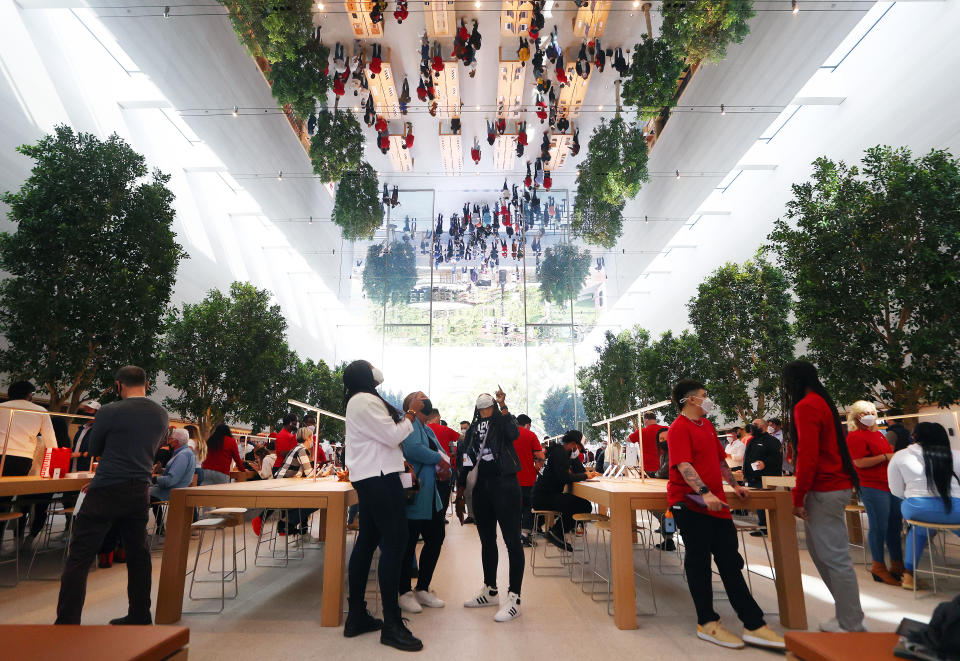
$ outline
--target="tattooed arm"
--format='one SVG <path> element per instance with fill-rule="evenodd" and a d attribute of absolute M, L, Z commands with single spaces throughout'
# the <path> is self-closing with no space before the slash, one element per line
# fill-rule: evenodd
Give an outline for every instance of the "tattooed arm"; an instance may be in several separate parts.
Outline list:
<path fill-rule="evenodd" d="M 681 474 L 688 485 L 696 493 L 706 486 L 690 462 L 681 462 L 676 465 L 677 469 Z M 710 511 L 719 511 L 724 507 L 725 503 L 710 491 L 702 495 L 704 503 Z"/>
<path fill-rule="evenodd" d="M 737 496 L 742 499 L 747 497 L 749 491 L 746 487 L 740 486 L 734 476 L 732 471 L 726 461 L 721 460 L 721 473 L 724 480 L 733 488 Z"/>

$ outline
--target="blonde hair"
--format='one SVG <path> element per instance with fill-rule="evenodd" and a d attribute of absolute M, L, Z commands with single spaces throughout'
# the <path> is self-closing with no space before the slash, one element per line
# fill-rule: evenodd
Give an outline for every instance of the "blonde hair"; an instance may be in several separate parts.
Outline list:
<path fill-rule="evenodd" d="M 864 427 L 859 423 L 858 418 L 863 415 L 869 413 L 878 414 L 877 407 L 872 403 L 864 400 L 860 400 L 853 403 L 848 410 L 847 417 L 848 428 L 850 431 Z M 869 428 L 872 432 L 878 429 L 876 421 L 873 426 Z"/>
<path fill-rule="evenodd" d="M 309 428 L 305 427 L 300 427 L 297 432 L 296 439 L 299 442 L 307 442 L 313 440 L 313 432 Z"/>

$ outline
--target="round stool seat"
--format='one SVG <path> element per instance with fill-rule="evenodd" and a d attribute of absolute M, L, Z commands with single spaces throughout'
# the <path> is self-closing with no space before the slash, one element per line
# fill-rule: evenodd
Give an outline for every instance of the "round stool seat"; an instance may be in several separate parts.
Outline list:
<path fill-rule="evenodd" d="M 600 520 L 595 523 L 596 527 L 602 530 L 609 531 L 611 530 L 611 525 L 609 520 Z"/>
<path fill-rule="evenodd" d="M 845 507 L 845 511 L 850 512 L 854 512 L 861 513 L 865 512 L 865 507 L 862 505 L 856 504 L 850 504 Z"/>
<path fill-rule="evenodd" d="M 574 521 L 582 522 L 599 521 L 603 521 L 609 519 L 604 515 L 593 513 L 579 513 L 572 516 Z"/>
<path fill-rule="evenodd" d="M 942 530 L 960 530 L 960 524 L 951 524 L 935 523 L 912 520 L 907 519 L 906 522 L 912 526 Z"/>
<path fill-rule="evenodd" d="M 543 510 L 533 509 L 532 512 L 534 514 L 548 515 L 548 514 L 552 515 L 556 515 L 560 513 L 558 511 L 550 510 Z"/>
<path fill-rule="evenodd" d="M 224 515 L 228 515 L 245 514 L 248 510 L 247 508 L 239 507 L 224 507 L 222 508 L 217 508 L 209 511 L 208 514 L 217 516 Z"/>
<path fill-rule="evenodd" d="M 52 513 L 55 514 L 59 514 L 70 515 L 74 513 L 75 509 L 75 507 L 69 507 L 65 508 L 62 508 Z"/>
<path fill-rule="evenodd" d="M 4 513 L 0 513 L 0 521 L 9 521 L 18 519 L 23 517 L 23 512 L 6 512 Z"/>
<path fill-rule="evenodd" d="M 231 525 L 230 521 L 224 518 L 217 517 L 215 518 L 202 519 L 191 524 L 191 528 L 199 530 L 210 529 L 222 529 Z"/>

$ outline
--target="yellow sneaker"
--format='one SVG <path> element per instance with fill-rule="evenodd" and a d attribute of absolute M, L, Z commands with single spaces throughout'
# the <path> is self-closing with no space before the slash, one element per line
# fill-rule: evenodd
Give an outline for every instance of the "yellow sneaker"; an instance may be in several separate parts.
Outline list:
<path fill-rule="evenodd" d="M 745 646 L 744 641 L 724 628 L 719 620 L 697 626 L 697 636 L 701 639 L 715 644 L 724 647 L 732 649 L 741 649 Z"/>
<path fill-rule="evenodd" d="M 774 649 L 785 649 L 785 639 L 771 629 L 766 624 L 754 630 L 745 630 L 743 636 L 743 641 L 748 644 L 755 646 Z"/>

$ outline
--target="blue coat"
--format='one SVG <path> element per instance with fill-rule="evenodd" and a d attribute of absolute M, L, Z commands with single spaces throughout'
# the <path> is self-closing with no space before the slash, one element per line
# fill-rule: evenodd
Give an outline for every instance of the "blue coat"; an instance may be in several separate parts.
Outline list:
<path fill-rule="evenodd" d="M 416 419 L 413 424 L 414 430 L 402 443 L 403 454 L 406 461 L 411 464 L 420 482 L 420 489 L 413 502 L 407 506 L 407 519 L 428 520 L 433 518 L 434 513 L 440 511 L 442 505 L 436 485 L 436 474 L 435 467 L 442 457 L 438 451 L 431 449 L 431 441 L 434 447 L 439 447 L 439 443 L 431 430 Z"/>

